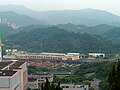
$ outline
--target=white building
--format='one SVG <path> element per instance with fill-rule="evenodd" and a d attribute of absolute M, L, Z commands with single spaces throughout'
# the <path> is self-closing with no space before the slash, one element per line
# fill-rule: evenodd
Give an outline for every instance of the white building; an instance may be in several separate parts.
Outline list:
<path fill-rule="evenodd" d="M 103 53 L 89 53 L 89 56 L 94 57 L 105 57 L 105 54 Z"/>
<path fill-rule="evenodd" d="M 62 89 L 65 90 L 89 90 L 89 86 L 87 85 L 80 85 L 68 84 L 60 84 L 60 87 L 64 88 Z"/>

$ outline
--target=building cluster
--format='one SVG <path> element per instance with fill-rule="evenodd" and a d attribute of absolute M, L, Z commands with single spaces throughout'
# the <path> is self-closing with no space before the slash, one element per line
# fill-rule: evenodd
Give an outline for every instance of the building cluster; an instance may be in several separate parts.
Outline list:
<path fill-rule="evenodd" d="M 14 29 L 19 28 L 15 23 L 11 23 L 5 18 L 0 18 L 0 22 L 1 24 L 5 24 L 9 27 L 12 27 Z"/>
<path fill-rule="evenodd" d="M 28 73 L 26 72 L 28 72 L 26 63 L 24 62 L 20 62 L 16 61 L 18 62 L 8 61 L 10 62 L 0 62 L 0 90 L 26 90 L 28 86 Z"/>
<path fill-rule="evenodd" d="M 46 76 L 48 78 L 49 82 L 53 82 L 53 77 L 57 74 L 53 74 L 45 73 L 44 74 L 34 75 L 29 75 L 28 78 L 28 87 L 33 90 L 35 89 L 39 89 L 37 88 L 41 89 L 41 85 L 46 82 Z M 60 84 L 60 87 L 64 89 L 62 90 L 89 90 L 89 86 L 87 85 L 79 85 L 71 84 L 65 83 L 67 84 Z"/>
<path fill-rule="evenodd" d="M 48 78 L 49 82 L 52 82 L 53 80 L 53 74 L 45 73 L 41 73 L 43 74 L 35 75 L 28 75 L 28 87 L 33 90 L 34 89 L 42 88 L 41 87 L 41 85 L 46 82 L 46 76 Z"/>

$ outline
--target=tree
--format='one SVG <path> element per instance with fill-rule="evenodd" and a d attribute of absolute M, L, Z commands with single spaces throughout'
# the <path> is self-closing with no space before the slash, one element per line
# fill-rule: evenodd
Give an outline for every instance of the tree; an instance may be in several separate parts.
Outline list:
<path fill-rule="evenodd" d="M 27 90 L 31 90 L 33 89 L 27 88 Z"/>
<path fill-rule="evenodd" d="M 60 86 L 60 82 L 58 82 L 58 85 L 57 85 L 55 90 L 62 90 L 62 88 Z"/>
<path fill-rule="evenodd" d="M 46 80 L 45 84 L 42 84 L 41 86 L 41 90 L 62 90 L 62 88 L 60 86 L 60 81 L 57 86 L 53 83 L 55 82 L 52 82 L 50 85 L 50 83 L 47 77 L 46 76 Z"/>
<path fill-rule="evenodd" d="M 44 90 L 44 86 L 45 85 L 41 84 L 41 90 Z"/>
<path fill-rule="evenodd" d="M 47 77 L 46 78 L 46 82 L 44 86 L 44 90 L 50 90 L 50 83 Z"/>
<path fill-rule="evenodd" d="M 50 86 L 50 90 L 55 90 L 55 86 L 53 81 Z"/>
<path fill-rule="evenodd" d="M 108 77 L 109 86 L 109 90 L 120 90 L 120 61 L 119 58 L 117 63 L 113 65 Z"/>

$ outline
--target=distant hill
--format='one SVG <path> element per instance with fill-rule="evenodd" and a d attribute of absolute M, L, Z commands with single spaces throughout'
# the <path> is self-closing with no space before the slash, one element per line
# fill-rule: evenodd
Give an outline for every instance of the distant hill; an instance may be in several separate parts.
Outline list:
<path fill-rule="evenodd" d="M 32 25 L 22 26 L 15 30 L 18 32 L 28 32 L 33 30 L 37 28 L 45 28 L 50 26 L 51 25 L 47 25 L 35 24 L 30 24 Z"/>
<path fill-rule="evenodd" d="M 32 24 L 41 24 L 42 25 L 47 24 L 45 22 L 31 17 L 26 15 L 18 14 L 11 11 L 7 11 L 3 12 L 0 12 L 0 18 L 8 20 L 6 21 L 12 23 L 13 23 L 19 26 L 24 26 Z"/>
<path fill-rule="evenodd" d="M 87 33 L 92 34 L 101 35 L 101 36 L 105 33 L 109 31 L 110 29 L 115 28 L 115 26 L 111 26 L 106 24 L 102 24 L 94 26 L 78 25 L 76 25 L 69 23 L 65 24 L 61 24 L 55 25 L 58 27 L 62 29 L 67 29 L 65 30 L 76 32 Z"/>
<path fill-rule="evenodd" d="M 15 31 L 12 27 L 9 27 L 5 24 L 0 24 L 0 35 L 2 35 L 2 39 L 3 38 L 9 35 L 16 33 L 16 29 Z"/>
<path fill-rule="evenodd" d="M 8 5 L 6 6 L 0 6 L 0 11 L 13 11 L 20 14 L 28 15 L 34 18 L 41 19 L 39 20 L 44 20 L 51 24 L 64 24 L 68 23 L 77 24 L 94 25 L 103 24 L 113 25 L 120 26 L 120 17 L 111 13 L 110 13 L 106 11 L 94 9 L 89 9 L 73 10 L 61 10 L 45 11 L 37 11 L 31 10 L 23 6 L 17 5 L 19 6 L 15 5 Z"/>
<path fill-rule="evenodd" d="M 8 42 L 5 42 L 6 45 L 12 48 L 16 48 L 24 50 L 26 50 L 34 52 L 78 52 L 82 53 L 95 52 L 99 52 L 99 49 L 102 52 L 109 52 L 110 54 L 111 48 L 112 43 L 108 41 L 101 37 L 96 35 L 92 35 L 85 33 L 76 33 L 67 31 L 63 29 L 60 29 L 56 27 L 50 27 L 46 28 L 39 28 L 32 30 L 28 32 L 23 31 L 13 35 L 9 36 L 4 40 Z"/>
<path fill-rule="evenodd" d="M 118 44 L 120 45 L 120 27 L 116 27 L 118 28 L 114 28 L 105 33 L 104 34 L 103 36 L 109 40 L 111 40 L 113 43 Z"/>

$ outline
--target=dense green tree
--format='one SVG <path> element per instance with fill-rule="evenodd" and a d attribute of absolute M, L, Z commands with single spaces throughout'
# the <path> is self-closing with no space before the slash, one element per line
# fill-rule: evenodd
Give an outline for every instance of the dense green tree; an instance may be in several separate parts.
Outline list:
<path fill-rule="evenodd" d="M 55 90 L 55 86 L 53 81 L 50 86 L 50 90 Z"/>
<path fill-rule="evenodd" d="M 50 83 L 47 77 L 46 78 L 46 82 L 44 86 L 44 90 L 50 90 Z"/>
<path fill-rule="evenodd" d="M 108 80 L 109 84 L 109 90 L 120 90 L 120 60 L 118 58 L 118 62 L 114 64 L 109 74 Z"/>
<path fill-rule="evenodd" d="M 45 83 L 41 85 L 41 90 L 62 90 L 62 88 L 60 86 L 60 81 L 57 86 L 53 83 L 55 82 L 52 82 L 51 85 L 47 77 L 46 78 L 46 82 Z"/>
<path fill-rule="evenodd" d="M 60 82 L 58 82 L 58 85 L 57 85 L 55 90 L 62 90 L 62 88 L 60 86 Z"/>
<path fill-rule="evenodd" d="M 44 90 L 44 86 L 42 82 L 41 86 L 41 90 Z"/>
<path fill-rule="evenodd" d="M 72 52 L 78 52 L 83 53 L 94 52 L 98 52 L 100 48 L 101 52 L 110 52 L 111 50 L 112 43 L 99 36 L 95 35 L 91 35 L 86 33 L 78 33 L 70 32 L 66 30 L 61 29 L 56 27 L 49 27 L 47 28 L 39 28 L 32 30 L 28 32 L 21 32 L 17 34 L 12 35 L 6 38 L 8 40 L 5 43 L 13 48 L 15 47 L 22 50 L 25 50 L 33 52 L 65 52 L 63 53 Z"/>

